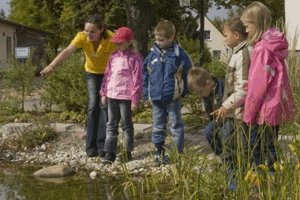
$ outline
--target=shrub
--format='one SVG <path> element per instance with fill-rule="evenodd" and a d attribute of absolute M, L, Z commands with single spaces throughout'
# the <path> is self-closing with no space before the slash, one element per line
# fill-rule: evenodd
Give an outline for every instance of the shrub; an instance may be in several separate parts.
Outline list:
<path fill-rule="evenodd" d="M 45 82 L 43 86 L 43 90 L 41 94 L 41 100 L 50 105 L 54 104 L 58 106 L 60 109 L 65 110 L 86 113 L 88 96 L 85 79 L 85 72 L 82 60 L 84 53 L 80 52 L 74 54 L 69 58 L 62 64 L 55 67 L 53 74 L 47 76 Z"/>
<path fill-rule="evenodd" d="M 32 59 L 34 51 L 33 47 L 32 49 L 31 47 L 30 55 L 28 59 L 27 58 L 25 64 L 21 63 L 12 55 L 9 58 L 8 63 L 8 67 L 3 76 L 3 80 L 4 84 L 7 88 L 9 87 L 13 87 L 17 94 L 17 96 L 16 100 L 21 102 L 22 107 L 21 107 L 23 112 L 24 110 L 24 101 L 26 96 L 30 95 L 33 91 L 33 82 L 37 68 L 37 67 L 32 65 Z"/>

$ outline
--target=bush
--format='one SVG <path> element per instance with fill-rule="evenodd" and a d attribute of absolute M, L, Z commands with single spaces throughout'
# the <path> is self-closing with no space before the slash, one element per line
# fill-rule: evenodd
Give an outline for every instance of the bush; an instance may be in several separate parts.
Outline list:
<path fill-rule="evenodd" d="M 62 64 L 58 66 L 56 66 L 54 72 L 46 78 L 41 95 L 41 100 L 50 105 L 54 104 L 58 106 L 62 110 L 72 111 L 86 113 L 87 107 L 88 94 L 86 86 L 85 77 L 85 72 L 82 60 L 83 56 L 83 52 L 79 52 L 74 54 L 69 58 Z"/>
<path fill-rule="evenodd" d="M 4 84 L 7 88 L 9 87 L 13 87 L 17 94 L 16 102 L 20 101 L 22 106 L 22 111 L 24 111 L 24 101 L 26 96 L 30 95 L 33 91 L 33 82 L 37 68 L 37 67 L 32 65 L 32 59 L 34 51 L 33 47 L 32 49 L 31 47 L 30 55 L 28 59 L 27 58 L 25 64 L 21 63 L 12 55 L 9 58 L 8 63 L 8 67 L 4 74 L 3 75 L 3 80 Z M 14 101 L 13 98 L 12 101 Z"/>

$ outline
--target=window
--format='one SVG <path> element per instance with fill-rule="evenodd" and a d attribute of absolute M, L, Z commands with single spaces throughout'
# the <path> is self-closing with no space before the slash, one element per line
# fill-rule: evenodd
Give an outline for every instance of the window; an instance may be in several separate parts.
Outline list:
<path fill-rule="evenodd" d="M 7 60 L 12 53 L 12 47 L 11 49 L 12 44 L 11 37 L 7 36 L 6 39 L 7 53 Z"/>
<path fill-rule="evenodd" d="M 204 39 L 207 40 L 211 40 L 211 31 L 207 30 L 205 30 L 204 33 Z"/>
<path fill-rule="evenodd" d="M 213 50 L 213 56 L 220 60 L 221 58 L 221 50 Z"/>

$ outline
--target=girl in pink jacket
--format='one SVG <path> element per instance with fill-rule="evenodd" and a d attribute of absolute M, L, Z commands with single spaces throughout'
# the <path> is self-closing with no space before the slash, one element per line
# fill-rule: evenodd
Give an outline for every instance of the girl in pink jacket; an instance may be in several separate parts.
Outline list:
<path fill-rule="evenodd" d="M 265 154 L 268 158 L 268 163 L 270 171 L 274 171 L 273 164 L 278 160 L 275 145 L 278 138 L 279 124 L 294 120 L 296 116 L 296 110 L 290 85 L 287 71 L 285 63 L 288 53 L 288 43 L 283 33 L 274 28 L 270 28 L 271 20 L 270 10 L 263 4 L 259 2 L 252 2 L 242 14 L 241 19 L 248 33 L 249 43 L 254 46 L 252 54 L 251 62 L 248 79 L 248 94 L 245 103 L 244 117 L 243 121 L 249 125 L 250 130 L 250 137 L 246 145 L 246 159 L 253 153 L 254 160 L 257 165 L 266 163 L 264 160 Z"/>
<path fill-rule="evenodd" d="M 125 26 L 117 30 L 111 41 L 116 43 L 116 51 L 111 54 L 105 71 L 101 87 L 100 95 L 102 96 L 102 103 L 104 106 L 108 104 L 108 119 L 106 131 L 106 138 L 104 148 L 106 154 L 101 160 L 102 163 L 110 163 L 114 162 L 116 158 L 118 135 L 118 126 L 121 116 L 123 123 L 123 130 L 124 134 L 123 139 L 123 154 L 119 157 L 119 161 L 126 162 L 132 159 L 131 152 L 134 147 L 134 134 L 132 118 L 132 111 L 136 110 L 139 103 L 139 99 L 142 87 L 142 77 L 143 59 L 141 55 L 134 50 L 133 45 L 133 35 L 131 30 Z"/>

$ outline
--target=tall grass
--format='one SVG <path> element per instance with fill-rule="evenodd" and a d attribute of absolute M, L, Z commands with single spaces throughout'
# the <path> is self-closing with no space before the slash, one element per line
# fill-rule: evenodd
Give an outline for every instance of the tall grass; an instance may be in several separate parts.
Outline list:
<path fill-rule="evenodd" d="M 204 154 L 201 148 L 190 147 L 186 147 L 184 153 L 180 155 L 175 152 L 169 152 L 171 160 L 167 167 L 153 168 L 151 174 L 145 175 L 143 179 L 138 182 L 134 182 L 133 177 L 128 175 L 130 172 L 124 167 L 122 173 L 127 174 L 126 178 L 131 194 L 139 196 L 148 196 L 157 197 L 160 199 L 300 199 L 300 144 L 299 135 L 300 129 L 299 116 L 295 121 L 281 125 L 279 142 L 275 143 L 279 159 L 274 165 L 275 173 L 270 173 L 269 168 L 265 165 L 254 166 L 249 161 L 245 162 L 245 157 L 242 150 L 237 151 L 236 169 L 233 171 L 236 176 L 236 192 L 231 191 L 228 185 L 228 178 L 226 172 L 228 166 L 218 158 L 209 154 Z M 291 44 L 292 49 L 287 60 L 289 76 L 296 106 L 298 111 L 300 110 L 300 72 L 299 68 L 300 60 L 300 55 L 294 50 L 297 39 L 296 36 Z M 236 137 L 237 149 L 242 149 L 242 137 Z M 236 135 L 240 135 L 238 130 Z M 250 156 L 254 152 L 249 152 Z"/>

